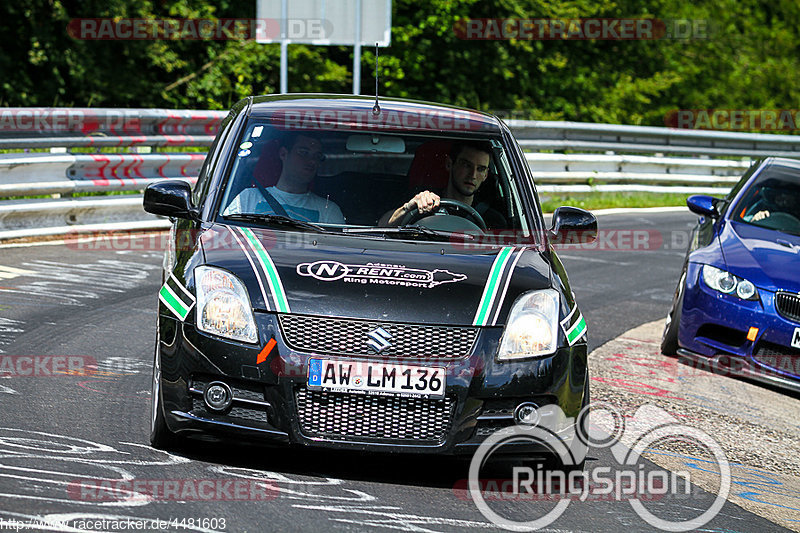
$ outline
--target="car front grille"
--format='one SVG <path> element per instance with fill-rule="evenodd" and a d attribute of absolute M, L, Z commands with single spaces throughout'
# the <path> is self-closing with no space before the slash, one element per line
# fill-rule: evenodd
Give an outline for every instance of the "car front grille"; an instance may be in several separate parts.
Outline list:
<path fill-rule="evenodd" d="M 299 387 L 294 394 L 302 433 L 310 438 L 366 442 L 388 441 L 424 445 L 441 445 L 445 440 L 453 417 L 454 400 L 450 398 L 438 399 L 397 397 L 312 391 Z"/>
<path fill-rule="evenodd" d="M 377 353 L 366 343 L 371 340 L 367 335 L 378 328 L 382 328 L 390 335 L 387 339 L 389 345 L 380 351 L 380 355 L 385 357 L 444 358 L 458 358 L 466 356 L 470 353 L 478 332 L 477 328 L 447 326 L 434 326 L 305 316 L 288 314 L 280 316 L 280 325 L 284 340 L 290 348 L 298 351 L 337 355 L 360 356 L 373 356 Z"/>
<path fill-rule="evenodd" d="M 800 322 L 800 295 L 791 293 L 782 292 L 778 292 L 775 297 L 775 301 L 777 310 L 784 317 L 794 321 Z"/>
<path fill-rule="evenodd" d="M 264 408 L 255 406 L 251 407 L 234 406 L 224 415 L 232 418 L 244 420 L 262 422 L 266 423 L 268 421 L 266 412 Z M 207 410 L 202 399 L 193 396 L 192 401 L 192 411 L 199 416 L 206 416 L 209 414 L 220 416 L 216 413 Z"/>
<path fill-rule="evenodd" d="M 265 401 L 264 393 L 262 388 L 254 385 L 247 386 L 239 384 L 230 385 L 234 400 L 231 409 L 223 416 L 244 420 L 262 422 L 268 422 L 267 409 L 269 403 Z M 205 416 L 209 414 L 219 416 L 219 414 L 206 409 L 202 396 L 203 392 L 210 381 L 217 381 L 213 378 L 203 377 L 195 377 L 192 381 L 192 386 L 189 390 L 192 394 L 192 411 L 199 416 Z"/>
<path fill-rule="evenodd" d="M 760 364 L 771 369 L 790 373 L 794 375 L 800 375 L 800 350 L 782 346 L 764 341 L 760 341 L 752 358 Z"/>

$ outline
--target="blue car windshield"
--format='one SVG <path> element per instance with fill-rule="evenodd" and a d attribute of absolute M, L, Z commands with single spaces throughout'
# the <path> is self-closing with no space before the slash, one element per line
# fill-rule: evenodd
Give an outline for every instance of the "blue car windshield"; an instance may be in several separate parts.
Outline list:
<path fill-rule="evenodd" d="M 800 170 L 778 165 L 773 165 L 764 169 L 752 182 L 733 212 L 733 220 L 794 235 L 800 235 Z"/>
<path fill-rule="evenodd" d="M 432 132 L 408 131 L 375 132 L 354 130 L 308 131 L 288 131 L 276 127 L 267 120 L 252 118 L 246 126 L 236 148 L 236 154 L 226 183 L 219 210 L 221 221 L 258 224 L 257 216 L 275 215 L 324 227 L 327 231 L 376 232 L 383 228 L 413 225 L 428 230 L 485 235 L 505 233 L 522 238 L 535 238 L 536 223 L 523 207 L 520 178 L 513 174 L 509 152 L 498 135 L 474 134 L 460 137 Z M 429 191 L 441 197 L 443 203 L 438 212 L 416 218 L 408 204 L 421 191 Z M 445 198 L 466 205 L 468 209 L 444 204 Z M 471 211 L 478 212 L 479 221 Z"/>

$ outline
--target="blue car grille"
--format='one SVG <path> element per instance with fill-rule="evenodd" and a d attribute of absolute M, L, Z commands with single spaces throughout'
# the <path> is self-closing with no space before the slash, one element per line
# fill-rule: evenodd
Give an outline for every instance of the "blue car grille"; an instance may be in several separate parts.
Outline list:
<path fill-rule="evenodd" d="M 800 295 L 791 293 L 781 292 L 777 292 L 775 298 L 777 311 L 784 317 L 794 321 L 800 322 Z"/>
<path fill-rule="evenodd" d="M 381 327 L 388 335 L 388 344 L 379 354 L 386 357 L 443 358 L 460 358 L 469 355 L 478 333 L 478 328 L 395 323 L 286 314 L 280 316 L 279 321 L 284 340 L 289 347 L 298 351 L 314 353 L 359 356 L 374 356 L 375 352 L 367 344 L 370 340 L 369 333 Z"/>
<path fill-rule="evenodd" d="M 303 388 L 297 388 L 295 395 L 298 416 L 302 432 L 308 437 L 335 440 L 366 442 L 376 442 L 387 441 L 421 445 L 441 445 L 445 440 L 450 426 L 455 403 L 452 398 L 436 399 L 381 396 L 313 391 Z"/>
<path fill-rule="evenodd" d="M 757 346 L 753 356 L 754 360 L 761 365 L 768 368 L 800 376 L 800 350 L 771 343 L 762 340 Z"/>

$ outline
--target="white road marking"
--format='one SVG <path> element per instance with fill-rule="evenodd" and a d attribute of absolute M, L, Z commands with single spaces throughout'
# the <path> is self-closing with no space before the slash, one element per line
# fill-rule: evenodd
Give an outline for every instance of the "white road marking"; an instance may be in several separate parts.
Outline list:
<path fill-rule="evenodd" d="M 334 520 L 373 527 L 384 527 L 397 529 L 399 525 L 402 530 L 430 533 L 437 533 L 438 530 L 424 528 L 419 526 L 434 526 L 439 525 L 446 526 L 476 528 L 487 528 L 496 529 L 496 525 L 490 523 L 451 518 L 425 516 L 388 511 L 384 511 L 382 507 L 365 507 L 361 508 L 350 506 L 293 504 L 293 508 L 322 511 L 328 513 L 332 512 L 337 513 L 358 514 L 372 516 L 374 520 L 332 519 Z M 393 522 L 388 525 L 388 521 Z"/>
<path fill-rule="evenodd" d="M 0 279 L 11 279 L 22 276 L 26 276 L 35 275 L 36 273 L 35 271 L 27 270 L 8 266 L 0 265 Z"/>
<path fill-rule="evenodd" d="M 342 492 L 349 493 L 349 495 L 332 495 L 320 494 L 316 488 L 308 492 L 290 489 L 286 485 L 313 486 L 334 486 L 339 487 L 343 484 L 342 480 L 331 478 L 323 478 L 319 480 L 308 481 L 308 480 L 293 479 L 285 475 L 276 472 L 256 470 L 238 467 L 212 466 L 210 470 L 217 473 L 262 482 L 274 482 L 280 484 L 280 494 L 282 498 L 309 500 L 328 500 L 352 502 L 361 502 L 376 501 L 375 497 L 362 491 L 353 489 L 341 488 Z"/>
<path fill-rule="evenodd" d="M 17 334 L 25 332 L 22 327 L 24 323 L 18 320 L 8 318 L 0 317 L 0 353 L 6 353 L 1 348 L 3 345 L 10 344 L 15 338 Z"/>

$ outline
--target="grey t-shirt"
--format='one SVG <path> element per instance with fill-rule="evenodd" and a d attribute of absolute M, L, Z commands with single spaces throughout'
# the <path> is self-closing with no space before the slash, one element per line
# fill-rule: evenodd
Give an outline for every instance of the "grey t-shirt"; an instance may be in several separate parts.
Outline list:
<path fill-rule="evenodd" d="M 309 192 L 298 194 L 285 192 L 273 186 L 266 189 L 285 210 L 291 218 L 311 222 L 337 224 L 345 224 L 345 219 L 338 205 L 331 201 Z M 275 213 L 260 191 L 256 188 L 248 188 L 241 192 L 230 204 L 225 210 L 223 214 L 246 213 Z"/>

